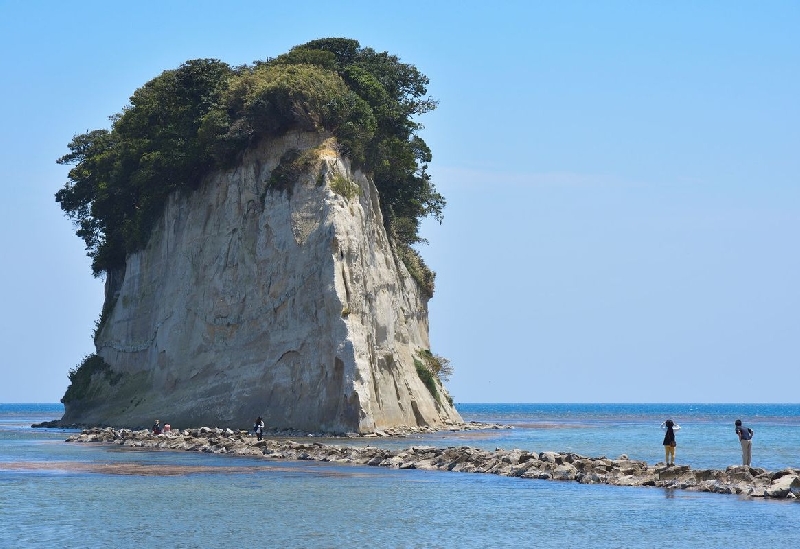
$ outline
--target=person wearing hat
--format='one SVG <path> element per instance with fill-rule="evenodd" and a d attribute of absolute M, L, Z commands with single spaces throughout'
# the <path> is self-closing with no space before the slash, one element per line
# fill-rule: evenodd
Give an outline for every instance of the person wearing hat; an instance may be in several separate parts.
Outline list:
<path fill-rule="evenodd" d="M 662 429 L 666 429 L 666 433 L 662 443 L 665 450 L 665 462 L 667 466 L 675 464 L 675 456 L 676 440 L 674 431 L 680 429 L 680 426 L 674 423 L 672 419 L 668 419 L 660 425 Z"/>
<path fill-rule="evenodd" d="M 152 429 L 154 434 L 158 435 L 161 434 L 162 430 L 160 423 L 158 419 L 156 419 Z"/>

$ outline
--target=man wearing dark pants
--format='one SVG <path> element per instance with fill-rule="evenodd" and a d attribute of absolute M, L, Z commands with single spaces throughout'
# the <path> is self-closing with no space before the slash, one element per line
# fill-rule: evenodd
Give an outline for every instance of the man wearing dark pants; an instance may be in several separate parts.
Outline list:
<path fill-rule="evenodd" d="M 751 466 L 751 454 L 753 430 L 743 425 L 740 419 L 735 420 L 735 431 L 739 438 L 742 450 L 742 465 Z"/>

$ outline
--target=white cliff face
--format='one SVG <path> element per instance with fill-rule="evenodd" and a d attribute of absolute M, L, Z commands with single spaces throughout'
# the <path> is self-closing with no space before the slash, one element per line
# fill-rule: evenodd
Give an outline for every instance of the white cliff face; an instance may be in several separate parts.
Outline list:
<path fill-rule="evenodd" d="M 414 363 L 418 352 L 429 348 L 427 303 L 401 261 L 392 252 L 383 226 L 376 187 L 338 155 L 321 134 L 293 133 L 248 152 L 237 169 L 208 177 L 197 192 L 172 195 L 146 249 L 128 257 L 123 282 L 111 276 L 107 284 L 113 307 L 96 340 L 97 351 L 120 379 L 95 374 L 88 398 L 68 404 L 63 421 L 124 426 L 147 426 L 156 418 L 179 427 L 206 425 L 249 427 L 260 414 L 268 427 L 333 432 L 367 432 L 401 426 L 442 426 L 462 421 L 441 386 L 436 399 L 418 377 Z M 318 147 L 319 166 L 304 173 L 289 191 L 266 190 L 269 176 L 287 150 Z M 332 191 L 331 182 L 344 178 L 358 186 L 358 193 L 349 199 Z"/>

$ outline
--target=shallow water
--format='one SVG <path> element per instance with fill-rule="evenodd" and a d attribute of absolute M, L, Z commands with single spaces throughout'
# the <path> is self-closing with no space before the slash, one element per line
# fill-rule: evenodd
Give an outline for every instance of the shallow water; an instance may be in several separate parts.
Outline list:
<path fill-rule="evenodd" d="M 676 463 L 689 465 L 694 469 L 721 469 L 742 463 L 738 438 L 734 431 L 734 420 L 740 417 L 755 431 L 752 466 L 778 470 L 788 467 L 800 468 L 800 405 L 649 404 L 459 404 L 458 409 L 466 421 L 477 421 L 510 425 L 514 429 L 505 429 L 413 436 L 406 439 L 353 441 L 347 443 L 380 445 L 401 448 L 416 444 L 443 446 L 469 445 L 492 450 L 496 448 L 510 449 L 515 448 L 538 452 L 546 451 L 571 452 L 592 457 L 605 456 L 613 458 L 623 455 L 653 464 L 664 460 L 662 421 L 673 418 L 681 427 L 677 432 Z"/>
<path fill-rule="evenodd" d="M 0 404 L 0 463 L 34 463 L 32 470 L 0 469 L 0 547 L 157 547 L 200 548 L 226 546 L 259 547 L 576 547 L 728 547 L 741 545 L 741 519 L 759 527 L 752 541 L 768 547 L 791 545 L 800 541 L 800 503 L 741 499 L 737 497 L 657 489 L 584 485 L 473 474 L 434 472 L 300 462 L 271 462 L 260 459 L 181 452 L 128 451 L 115 447 L 63 443 L 66 432 L 28 429 L 24 412 L 11 421 Z M 512 430 L 461 434 L 456 437 L 428 436 L 402 440 L 400 446 L 424 443 L 482 446 L 546 445 L 549 440 L 558 451 L 570 444 L 593 456 L 593 447 L 622 447 L 626 433 L 659 434 L 648 413 L 621 421 L 598 410 L 595 424 L 591 407 L 569 412 L 550 410 L 550 416 L 508 404 L 492 411 L 477 405 L 459 405 L 465 418 L 533 425 Z M 54 462 L 81 463 L 90 468 L 106 464 L 128 464 L 142 467 L 143 474 L 126 475 L 53 467 Z M 770 420 L 755 428 L 758 436 L 771 429 L 798 429 L 791 416 L 784 420 Z M 686 432 L 713 433 L 714 417 L 701 429 L 699 420 L 684 421 Z M 628 441 L 627 448 L 649 453 L 651 444 Z M 604 425 L 614 436 L 594 440 L 598 425 Z M 709 448 L 731 444 L 724 424 L 724 442 L 702 442 Z M 796 456 L 787 445 L 777 455 Z M 681 430 L 678 441 L 690 446 Z M 186 473 L 160 474 L 184 469 Z"/>

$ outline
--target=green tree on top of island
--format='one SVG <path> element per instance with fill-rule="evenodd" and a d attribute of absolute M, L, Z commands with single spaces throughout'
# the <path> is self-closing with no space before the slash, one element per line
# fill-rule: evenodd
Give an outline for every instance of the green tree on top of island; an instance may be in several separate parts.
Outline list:
<path fill-rule="evenodd" d="M 75 136 L 69 145 L 70 152 L 57 161 L 61 164 L 73 164 L 66 185 L 56 193 L 56 201 L 77 226 L 77 235 L 84 240 L 95 276 L 124 267 L 127 255 L 144 247 L 170 193 L 195 190 L 206 173 L 235 166 L 244 152 L 263 138 L 281 135 L 292 129 L 331 132 L 350 161 L 372 177 L 379 192 L 386 228 L 402 258 L 425 271 L 414 278 L 431 294 L 433 277 L 411 245 L 422 242 L 418 228 L 423 217 L 432 216 L 441 221 L 445 201 L 431 181 L 426 167 L 431 158 L 430 149 L 417 133 L 422 127 L 414 117 L 434 109 L 437 103 L 426 96 L 428 80 L 415 66 L 403 63 L 396 56 L 363 47 L 354 39 L 328 38 L 305 43 L 276 58 L 234 68 L 216 59 L 190 60 L 173 70 L 168 70 L 137 89 L 122 112 L 111 116 L 111 130 L 99 129 Z"/>

